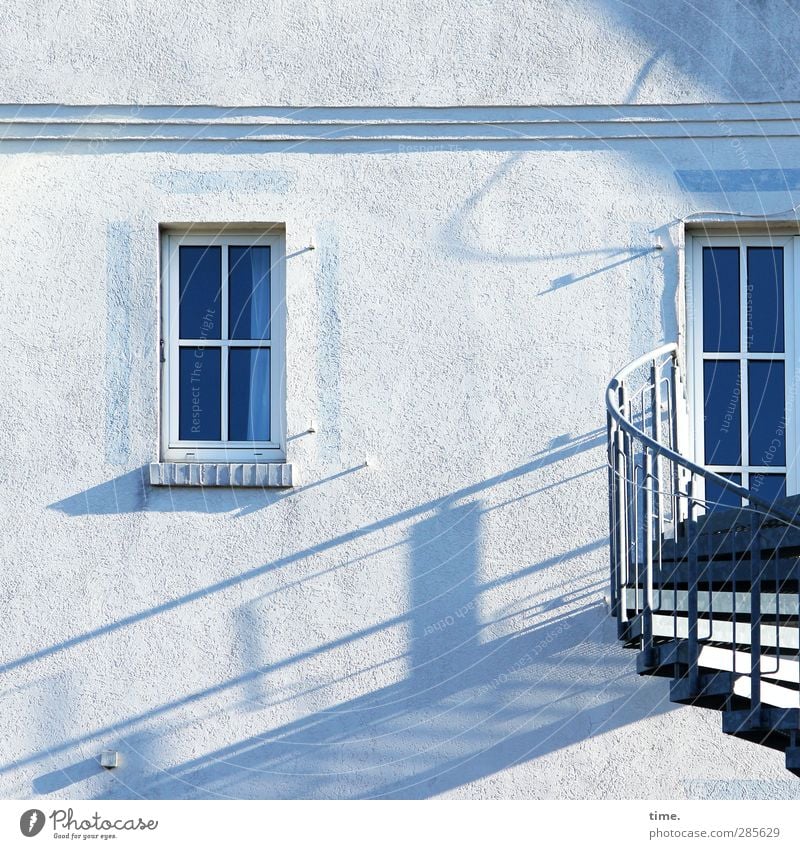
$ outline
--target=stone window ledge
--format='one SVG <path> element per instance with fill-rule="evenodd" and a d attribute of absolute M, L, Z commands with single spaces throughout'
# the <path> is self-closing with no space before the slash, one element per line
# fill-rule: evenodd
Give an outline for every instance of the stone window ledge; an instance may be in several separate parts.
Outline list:
<path fill-rule="evenodd" d="M 288 488 L 293 486 L 293 471 L 291 463 L 199 463 L 159 462 L 150 464 L 150 484 L 157 486 L 172 486 Z"/>

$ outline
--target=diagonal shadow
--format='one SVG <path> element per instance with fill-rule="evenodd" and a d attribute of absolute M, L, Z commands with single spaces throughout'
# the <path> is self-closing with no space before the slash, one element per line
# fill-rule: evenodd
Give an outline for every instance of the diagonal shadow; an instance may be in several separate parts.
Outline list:
<path fill-rule="evenodd" d="M 391 516 L 363 526 L 323 542 L 225 579 L 146 610 L 135 613 L 108 624 L 77 635 L 61 642 L 43 648 L 0 665 L 0 673 L 4 673 L 126 627 L 141 622 L 190 603 L 213 593 L 217 593 L 246 582 L 295 562 L 304 560 L 373 533 L 409 520 L 436 509 L 449 502 L 472 497 L 491 487 L 505 483 L 557 462 L 573 457 L 582 452 L 600 447 L 605 442 L 605 430 L 598 429 L 577 437 L 557 438 L 550 447 L 536 454 L 531 461 L 513 469 L 455 491 L 444 497 L 420 504 Z"/>
<path fill-rule="evenodd" d="M 112 731 L 128 735 L 120 743 L 144 770 L 123 775 L 99 795 L 103 798 L 309 798 L 423 798 L 501 770 L 512 761 L 538 757 L 586 738 L 586 716 L 597 733 L 640 717 L 640 710 L 625 710 L 636 685 L 611 634 L 602 634 L 609 621 L 597 600 L 578 600 L 569 591 L 560 605 L 550 600 L 537 611 L 539 622 L 491 639 L 481 613 L 483 596 L 514 576 L 480 581 L 482 504 L 476 499 L 457 504 L 448 501 L 413 525 L 406 540 L 409 559 L 408 610 L 405 616 L 348 635 L 336 644 L 354 641 L 407 621 L 409 638 L 405 677 L 230 745 L 168 769 L 160 769 L 149 749 L 139 752 L 134 741 L 145 731 L 131 733 L 130 723 L 96 732 L 95 736 Z M 335 645 L 329 642 L 295 657 L 275 661 L 192 697 L 195 701 L 228 688 L 250 685 L 290 664 L 318 657 Z M 516 572 L 519 576 L 549 569 L 601 545 L 600 541 Z M 149 723 L 184 703 L 185 699 L 142 714 L 137 720 Z M 589 713 L 578 710 L 578 702 L 589 699 Z M 249 699 L 259 699 L 258 691 L 249 691 Z"/>
<path fill-rule="evenodd" d="M 408 605 L 404 614 L 318 645 L 302 653 L 260 664 L 258 646 L 245 647 L 246 673 L 2 767 L 2 773 L 107 737 L 138 768 L 110 777 L 111 785 L 98 792 L 104 798 L 307 798 L 425 798 L 490 775 L 514 763 L 538 757 L 641 717 L 641 707 L 628 706 L 638 687 L 615 640 L 597 595 L 598 585 L 590 582 L 582 594 L 566 583 L 561 598 L 509 595 L 509 604 L 487 617 L 484 612 L 487 597 L 505 592 L 507 583 L 558 568 L 567 558 L 584 556 L 606 544 L 600 539 L 512 572 L 481 577 L 481 524 L 488 511 L 476 497 L 489 487 L 600 444 L 603 433 L 596 431 L 576 439 L 561 437 L 530 463 L 358 530 L 358 536 L 412 516 L 416 518 L 405 540 L 408 553 Z M 290 668 L 297 669 L 342 646 L 384 633 L 405 625 L 409 646 L 398 660 L 405 668 L 377 678 L 362 694 L 282 723 L 269 723 L 278 702 L 264 679 Z M 263 703 L 253 720 L 267 724 L 264 732 L 172 767 L 158 744 L 160 725 L 174 727 L 174 711 L 223 694 L 231 696 L 227 710 L 244 711 L 242 702 Z M 34 786 L 42 792 L 58 792 L 82 779 L 85 762 L 38 777 Z M 227 581 L 235 584 L 266 568 L 279 568 L 278 562 Z M 283 702 L 291 711 L 302 710 L 303 700 Z M 318 697 L 324 704 L 330 681 L 321 683 Z M 269 641 L 269 623 L 264 622 L 262 639 Z M 347 535 L 320 546 L 326 548 L 352 536 Z"/>
<path fill-rule="evenodd" d="M 458 637 L 444 637 L 442 646 L 412 649 L 413 665 L 408 678 L 214 751 L 170 769 L 152 771 L 133 785 L 113 788 L 101 798 L 130 798 L 131 791 L 150 798 L 427 798 L 639 720 L 643 714 L 655 715 L 674 708 L 666 699 L 644 705 L 636 692 L 643 686 L 630 672 L 623 650 L 595 637 L 604 613 L 595 605 L 561 616 L 515 636 L 480 644 L 466 638 L 467 624 Z"/>
<path fill-rule="evenodd" d="M 176 710 L 202 702 L 208 698 L 239 689 L 257 686 L 266 675 L 294 666 L 341 647 L 387 631 L 408 621 L 409 616 L 403 615 L 355 631 L 344 637 L 323 643 L 309 650 L 270 663 L 252 667 L 243 673 L 183 697 L 129 717 L 123 721 L 99 728 L 85 735 L 68 739 L 44 752 L 39 752 L 3 765 L 0 769 L 0 775 L 36 761 L 45 755 L 56 755 L 101 737 L 128 732 L 131 728 L 155 719 L 159 719 Z M 566 560 L 590 553 L 606 545 L 604 538 L 524 568 L 515 573 L 480 584 L 477 591 L 484 592 L 516 579 L 563 564 Z M 535 611 L 539 615 L 546 612 L 556 614 L 559 607 L 558 602 L 549 602 Z M 447 616 L 458 614 L 459 607 L 452 615 L 449 606 L 439 619 L 446 622 Z M 576 600 L 574 595 L 567 593 L 565 597 L 571 602 Z M 496 621 L 502 621 L 511 617 L 506 616 Z M 532 612 L 523 610 L 523 615 Z"/>

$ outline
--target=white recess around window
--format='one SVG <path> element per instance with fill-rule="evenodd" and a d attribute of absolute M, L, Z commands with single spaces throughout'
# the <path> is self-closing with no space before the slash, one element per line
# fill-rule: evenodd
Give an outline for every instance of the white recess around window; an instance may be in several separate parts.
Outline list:
<path fill-rule="evenodd" d="M 183 462 L 232 462 L 271 463 L 285 460 L 284 407 L 284 240 L 281 234 L 233 233 L 200 234 L 196 233 L 164 233 L 162 244 L 162 399 L 161 460 Z"/>
<path fill-rule="evenodd" d="M 699 462 L 771 502 L 800 491 L 797 461 L 798 436 L 797 395 L 799 374 L 796 363 L 797 316 L 795 286 L 800 253 L 797 236 L 708 236 L 691 238 L 689 288 L 689 374 L 692 399 L 695 454 Z M 704 494 L 710 508 L 736 506 L 738 500 L 720 487 L 708 485 Z"/>

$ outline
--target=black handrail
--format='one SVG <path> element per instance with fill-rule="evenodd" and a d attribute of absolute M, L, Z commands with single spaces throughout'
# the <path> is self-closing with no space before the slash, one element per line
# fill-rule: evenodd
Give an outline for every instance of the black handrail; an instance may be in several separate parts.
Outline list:
<path fill-rule="evenodd" d="M 657 454 L 691 472 L 742 498 L 776 520 L 800 529 L 794 516 L 785 513 L 746 488 L 715 472 L 691 460 L 657 441 L 626 419 L 619 405 L 619 390 L 624 384 L 626 377 L 640 368 L 669 354 L 673 359 L 677 370 L 678 347 L 676 343 L 668 343 L 640 357 L 627 365 L 610 380 L 606 392 L 606 407 L 613 424 L 637 439 Z"/>

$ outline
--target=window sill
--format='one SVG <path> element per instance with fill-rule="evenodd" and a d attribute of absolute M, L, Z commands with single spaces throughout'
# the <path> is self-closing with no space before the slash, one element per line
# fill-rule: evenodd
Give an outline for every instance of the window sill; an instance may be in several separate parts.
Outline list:
<path fill-rule="evenodd" d="M 272 463 L 198 463 L 161 462 L 150 464 L 150 484 L 156 486 L 245 487 L 272 488 L 288 488 L 293 486 L 293 472 L 291 464 L 278 462 Z"/>

